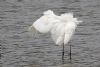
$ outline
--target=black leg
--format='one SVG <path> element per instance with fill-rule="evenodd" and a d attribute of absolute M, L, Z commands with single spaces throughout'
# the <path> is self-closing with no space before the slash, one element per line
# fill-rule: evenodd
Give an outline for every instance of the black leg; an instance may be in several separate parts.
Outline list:
<path fill-rule="evenodd" d="M 64 44 L 63 42 L 62 47 L 63 47 L 62 52 L 62 62 L 64 65 Z"/>
<path fill-rule="evenodd" d="M 72 59 L 71 55 L 72 57 L 71 50 L 71 44 L 70 47 L 70 54 L 69 52 L 70 58 L 70 63 L 72 63 Z"/>

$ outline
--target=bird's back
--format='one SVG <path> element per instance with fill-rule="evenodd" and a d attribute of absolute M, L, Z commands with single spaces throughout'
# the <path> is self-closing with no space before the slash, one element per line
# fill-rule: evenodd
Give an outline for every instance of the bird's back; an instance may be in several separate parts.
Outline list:
<path fill-rule="evenodd" d="M 46 33 L 50 32 L 51 29 L 54 23 L 58 21 L 59 20 L 55 18 L 58 17 L 52 12 L 54 11 L 49 10 L 47 11 L 45 11 L 43 15 L 44 16 L 42 16 L 34 22 L 30 28 L 31 29 L 33 27 L 38 31 L 41 33 Z"/>

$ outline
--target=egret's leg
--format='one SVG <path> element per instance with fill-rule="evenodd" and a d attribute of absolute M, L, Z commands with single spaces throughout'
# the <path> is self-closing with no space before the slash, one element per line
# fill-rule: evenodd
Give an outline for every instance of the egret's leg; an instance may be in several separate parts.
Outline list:
<path fill-rule="evenodd" d="M 70 47 L 70 54 L 69 52 L 70 58 L 70 63 L 72 63 L 72 59 L 71 55 L 72 57 L 71 50 L 71 44 Z"/>
<path fill-rule="evenodd" d="M 63 42 L 62 47 L 63 47 L 62 52 L 62 62 L 64 65 L 64 44 Z"/>

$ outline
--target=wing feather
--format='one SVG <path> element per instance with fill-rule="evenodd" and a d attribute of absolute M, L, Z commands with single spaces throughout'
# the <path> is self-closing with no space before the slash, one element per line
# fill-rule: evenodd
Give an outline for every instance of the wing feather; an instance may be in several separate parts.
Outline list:
<path fill-rule="evenodd" d="M 57 16 L 51 12 L 51 15 L 50 13 L 49 15 L 50 11 L 47 11 L 46 14 L 45 14 L 37 20 L 34 22 L 32 26 L 41 33 L 48 33 L 51 29 L 53 25 L 58 19 L 56 19 Z"/>
<path fill-rule="evenodd" d="M 56 23 L 53 28 L 52 27 L 51 34 L 52 38 L 57 45 L 61 45 L 63 43 L 64 37 L 64 24 L 60 23 Z"/>
<path fill-rule="evenodd" d="M 50 23 L 49 25 L 48 17 L 46 16 L 44 16 L 42 17 L 35 22 L 33 23 L 33 27 L 37 30 L 42 33 L 46 33 L 49 32 L 49 31 L 51 27 Z"/>
<path fill-rule="evenodd" d="M 68 23 L 65 27 L 65 31 L 64 40 L 64 44 L 67 44 L 71 38 L 75 30 L 75 24 L 68 25 Z"/>

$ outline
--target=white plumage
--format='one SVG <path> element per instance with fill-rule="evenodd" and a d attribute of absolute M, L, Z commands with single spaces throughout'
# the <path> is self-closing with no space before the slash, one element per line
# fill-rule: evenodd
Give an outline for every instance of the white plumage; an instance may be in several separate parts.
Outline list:
<path fill-rule="evenodd" d="M 56 16 L 53 12 L 54 11 L 49 10 L 47 11 L 45 11 L 43 16 L 39 18 L 39 19 L 35 21 L 29 29 L 31 30 L 33 29 L 30 29 L 34 27 L 38 32 L 42 33 L 46 33 L 50 32 L 51 29 L 55 21 L 56 23 L 57 19 L 56 18 L 55 20 Z"/>
<path fill-rule="evenodd" d="M 74 32 L 77 25 L 78 24 L 83 21 L 78 21 L 76 17 L 75 19 L 73 16 L 73 13 L 69 13 L 61 14 L 61 16 L 58 16 L 53 13 L 53 11 L 49 10 L 48 10 L 44 12 L 44 15 L 37 20 L 32 24 L 33 25 L 29 27 L 29 30 L 34 32 L 33 34 L 37 33 L 35 32 L 45 33 L 51 33 L 51 35 L 54 41 L 57 45 L 61 45 L 62 43 L 67 44 L 71 37 Z"/>
<path fill-rule="evenodd" d="M 45 11 L 42 17 L 41 17 L 32 24 L 33 25 L 28 28 L 30 29 L 28 30 L 33 31 L 34 35 L 36 32 L 45 33 L 51 33 L 51 37 L 52 37 L 54 42 L 58 45 L 61 45 L 62 43 L 67 44 L 69 41 L 74 32 L 77 25 L 81 22 L 83 21 L 78 21 L 78 19 L 73 17 L 73 13 L 69 13 L 61 14 L 61 16 L 58 16 L 53 13 L 54 12 L 50 10 L 46 10 L 48 11 Z"/>
<path fill-rule="evenodd" d="M 58 45 L 63 45 L 62 56 L 63 64 L 64 62 L 64 45 L 68 43 L 72 36 L 75 30 L 75 29 L 79 23 L 83 22 L 81 21 L 80 21 L 76 18 L 73 17 L 73 13 L 68 13 L 62 14 L 59 16 L 56 15 L 52 12 L 54 11 L 48 10 L 46 11 L 45 11 L 42 17 L 41 17 L 32 24 L 33 25 L 29 27 L 29 30 L 33 32 L 33 34 L 37 34 L 38 32 L 41 33 L 45 34 L 46 33 L 51 33 L 51 36 L 54 42 Z M 70 63 L 71 61 L 71 44 L 70 47 L 70 54 L 69 52 L 70 56 Z"/>

